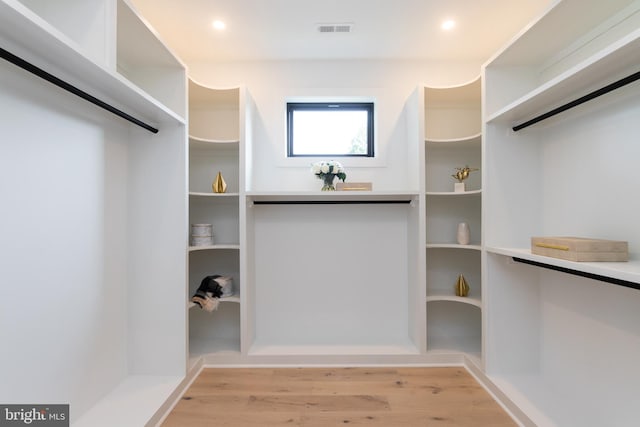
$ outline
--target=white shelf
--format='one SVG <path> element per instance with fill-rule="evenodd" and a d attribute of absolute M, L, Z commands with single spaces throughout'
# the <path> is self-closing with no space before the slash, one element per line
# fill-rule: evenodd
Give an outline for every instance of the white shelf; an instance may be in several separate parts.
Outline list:
<path fill-rule="evenodd" d="M 33 64 L 59 77 L 91 95 L 122 109 L 127 113 L 150 124 L 159 123 L 185 123 L 184 113 L 174 106 L 169 108 L 122 76 L 110 70 L 107 64 L 96 63 L 82 53 L 80 47 L 35 14 L 16 1 L 9 2 L 0 2 L 0 39 L 5 49 Z"/>
<path fill-rule="evenodd" d="M 427 191 L 426 194 L 428 196 L 448 196 L 446 197 L 455 196 L 461 196 L 478 195 L 482 193 L 482 192 L 481 188 L 477 190 L 473 190 L 462 192 L 439 192 Z"/>
<path fill-rule="evenodd" d="M 479 251 L 482 249 L 480 245 L 475 244 L 463 245 L 452 243 L 427 243 L 426 248 L 429 249 L 453 249 L 472 250 Z"/>
<path fill-rule="evenodd" d="M 186 75 L 185 67 L 159 39 L 156 33 L 132 8 L 127 0 L 117 0 L 116 57 L 116 70 L 126 78 L 170 108 L 174 112 L 184 117 L 186 116 L 186 98 L 183 92 L 174 90 L 175 87 L 183 87 Z"/>
<path fill-rule="evenodd" d="M 189 250 L 189 252 L 199 251 L 216 250 L 239 250 L 241 245 L 237 244 L 214 244 L 216 245 L 206 246 L 190 246 L 188 250 Z"/>
<path fill-rule="evenodd" d="M 240 122 L 240 87 L 218 89 L 201 84 L 189 78 L 189 128 L 190 140 L 202 143 L 232 143 L 239 140 Z"/>
<path fill-rule="evenodd" d="M 442 145 L 467 146 L 473 147 L 481 145 L 482 136 L 481 132 L 472 135 L 459 137 L 460 138 L 436 139 L 425 139 L 425 143 L 428 145 Z"/>
<path fill-rule="evenodd" d="M 426 303 L 437 301 L 445 301 L 457 303 L 468 304 L 475 306 L 482 309 L 482 301 L 476 298 L 466 297 L 461 297 L 453 295 L 429 295 L 426 299 Z"/>
<path fill-rule="evenodd" d="M 189 196 L 192 197 L 218 198 L 222 198 L 239 197 L 239 193 L 237 192 L 223 193 L 218 193 L 198 192 L 189 192 Z"/>
<path fill-rule="evenodd" d="M 239 152 L 239 140 L 236 139 L 232 140 L 210 139 L 202 138 L 190 135 L 189 138 L 189 147 L 191 151 L 195 151 L 199 154 L 210 152 L 214 154 L 224 155 L 228 156 Z"/>
<path fill-rule="evenodd" d="M 478 137 L 481 131 L 481 81 L 479 76 L 472 81 L 458 86 L 444 87 L 424 87 L 425 140 L 437 142 L 444 141 L 467 141 Z"/>
<path fill-rule="evenodd" d="M 640 285 L 640 261 L 634 260 L 627 262 L 575 262 L 532 254 L 530 249 L 514 248 L 487 247 L 487 252 L 510 257 L 515 257 L 559 267 L 572 270 L 633 282 Z"/>
<path fill-rule="evenodd" d="M 190 357 L 206 357 L 208 355 L 231 355 L 240 356 L 240 344 L 238 339 L 230 338 L 218 338 L 206 341 L 190 339 Z"/>
<path fill-rule="evenodd" d="M 481 359 L 482 335 L 481 319 L 482 315 L 481 307 L 468 301 L 459 301 L 456 297 L 430 299 L 427 303 L 427 350 L 441 352 L 461 352 L 473 355 Z"/>
<path fill-rule="evenodd" d="M 235 303 L 240 304 L 240 297 L 238 296 L 229 296 L 231 297 L 226 297 L 220 298 L 220 303 Z M 195 303 L 190 301 L 187 306 L 188 306 L 188 309 L 196 308 L 200 307 Z"/>
<path fill-rule="evenodd" d="M 538 87 L 489 116 L 487 122 L 506 121 L 513 124 L 528 120 L 561 104 L 579 97 L 589 92 L 625 76 L 629 73 L 638 71 L 637 53 L 640 48 L 640 30 L 637 30 L 608 47 L 601 50 L 585 60 Z M 567 94 L 573 94 L 569 100 Z"/>
<path fill-rule="evenodd" d="M 223 139 L 225 140 L 217 139 L 211 139 L 198 137 L 193 135 L 189 135 L 190 142 L 200 143 L 208 145 L 219 145 L 217 144 L 223 145 L 227 144 L 231 145 L 235 145 L 239 144 L 239 139 Z"/>

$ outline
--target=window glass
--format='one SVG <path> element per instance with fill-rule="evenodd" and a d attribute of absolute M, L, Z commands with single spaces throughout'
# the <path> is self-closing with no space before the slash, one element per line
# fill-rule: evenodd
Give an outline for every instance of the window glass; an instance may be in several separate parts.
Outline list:
<path fill-rule="evenodd" d="M 373 103 L 287 103 L 287 128 L 288 156 L 348 156 L 373 157 Z"/>

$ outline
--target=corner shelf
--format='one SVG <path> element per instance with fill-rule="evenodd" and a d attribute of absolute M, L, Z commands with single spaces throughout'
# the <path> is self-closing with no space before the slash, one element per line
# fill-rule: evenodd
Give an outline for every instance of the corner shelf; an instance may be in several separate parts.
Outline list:
<path fill-rule="evenodd" d="M 438 301 L 446 301 L 455 303 L 468 304 L 475 306 L 482 309 L 482 303 L 480 299 L 468 297 L 461 297 L 453 295 L 431 295 L 426 297 L 426 302 L 428 303 Z"/>
<path fill-rule="evenodd" d="M 426 246 L 427 249 L 451 249 L 472 250 L 479 251 L 482 249 L 481 245 L 475 244 L 462 245 L 455 243 L 427 243 Z"/>
<path fill-rule="evenodd" d="M 438 138 L 429 138 L 425 139 L 425 144 L 434 146 L 441 145 L 452 145 L 457 147 L 464 146 L 469 148 L 474 147 L 479 147 L 481 143 L 482 137 L 482 133 L 476 133 L 476 134 L 454 138 L 436 139 Z"/>
<path fill-rule="evenodd" d="M 189 246 L 189 249 L 188 247 L 189 252 L 201 251 L 216 250 L 240 250 L 240 245 L 238 244 L 214 244 L 216 245 L 204 246 Z"/>
<path fill-rule="evenodd" d="M 212 224 L 214 244 L 207 246 L 192 246 L 188 247 L 189 263 L 189 291 L 192 295 L 202 277 L 213 274 L 227 275 L 233 277 L 234 296 L 220 299 L 220 305 L 212 313 L 189 310 L 189 350 L 191 356 L 204 356 L 206 361 L 206 356 L 239 355 L 241 348 L 241 330 L 243 322 L 240 294 L 243 288 L 240 263 L 242 257 L 240 209 L 242 159 L 240 119 L 240 110 L 242 91 L 240 87 L 219 89 L 200 84 L 189 77 L 189 223 Z M 224 193 L 212 193 L 211 186 L 219 171 L 223 175 L 228 191 Z"/>
<path fill-rule="evenodd" d="M 231 297 L 226 297 L 220 298 L 220 303 L 235 303 L 240 304 L 240 297 L 238 296 L 229 296 Z M 196 308 L 198 305 L 195 303 L 190 301 L 187 305 L 188 309 Z"/>
<path fill-rule="evenodd" d="M 218 198 L 235 197 L 239 197 L 239 193 L 237 192 L 225 193 L 219 193 L 197 192 L 189 192 L 189 196 L 194 197 L 207 197 Z"/>
<path fill-rule="evenodd" d="M 202 144 L 202 147 L 205 147 L 217 144 L 224 145 L 226 144 L 231 145 L 238 144 L 240 140 L 236 139 L 218 139 L 204 138 L 189 134 L 189 139 L 190 143 Z"/>
<path fill-rule="evenodd" d="M 482 193 L 482 189 L 476 189 L 478 190 L 473 190 L 462 192 L 451 192 L 431 191 L 427 191 L 426 194 L 428 196 L 445 196 L 449 197 L 454 196 L 461 196 L 478 195 Z"/>
<path fill-rule="evenodd" d="M 468 301 L 462 302 L 457 300 L 449 299 L 434 299 L 427 302 L 427 353 L 443 353 L 448 352 L 469 354 L 481 360 L 482 336 L 481 307 Z"/>
<path fill-rule="evenodd" d="M 482 143 L 481 80 L 479 76 L 472 81 L 456 87 L 434 88 L 424 87 L 424 114 L 425 132 L 424 145 L 425 245 L 424 256 L 426 267 L 425 297 L 426 311 L 426 349 L 429 354 L 465 353 L 482 361 L 482 270 L 481 259 L 482 243 L 482 172 L 473 172 L 465 182 L 468 191 L 455 193 L 452 177 L 458 167 L 466 166 L 482 169 Z M 473 283 L 469 297 L 455 297 L 454 288 L 455 280 L 460 273 Z M 470 224 L 472 245 L 462 245 L 455 243 L 457 225 L 460 221 Z"/>

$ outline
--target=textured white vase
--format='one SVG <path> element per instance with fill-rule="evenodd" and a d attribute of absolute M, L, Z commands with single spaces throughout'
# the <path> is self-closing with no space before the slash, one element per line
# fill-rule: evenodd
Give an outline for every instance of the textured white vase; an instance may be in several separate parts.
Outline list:
<path fill-rule="evenodd" d="M 468 225 L 466 222 L 462 222 L 458 224 L 457 233 L 457 242 L 462 245 L 468 245 L 470 240 L 470 230 Z"/>

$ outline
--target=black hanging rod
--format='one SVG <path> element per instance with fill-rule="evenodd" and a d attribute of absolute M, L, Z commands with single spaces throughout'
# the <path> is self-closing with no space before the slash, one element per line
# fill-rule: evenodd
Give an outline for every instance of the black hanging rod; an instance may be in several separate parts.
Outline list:
<path fill-rule="evenodd" d="M 514 126 L 512 131 L 518 131 L 558 114 L 586 102 L 612 91 L 622 87 L 640 79 L 640 71 L 619 80 L 572 101 L 567 103 L 548 112 L 538 116 L 521 124 Z"/>
<path fill-rule="evenodd" d="M 625 280 L 586 272 L 548 264 L 516 257 L 512 257 L 513 261 L 526 264 L 548 269 L 574 275 L 582 277 L 605 282 L 621 286 L 640 290 L 640 283 Z"/>
<path fill-rule="evenodd" d="M 285 200 L 283 201 L 254 201 L 254 205 L 314 205 L 337 204 L 410 204 L 412 200 Z"/>
<path fill-rule="evenodd" d="M 153 133 L 158 133 L 158 129 L 151 126 L 120 110 L 68 83 L 36 66 L 0 47 L 0 56 L 7 61 L 45 80 L 63 89 L 112 113 Z"/>

